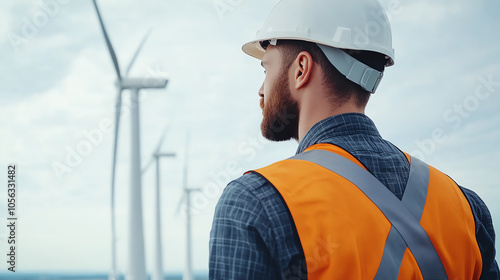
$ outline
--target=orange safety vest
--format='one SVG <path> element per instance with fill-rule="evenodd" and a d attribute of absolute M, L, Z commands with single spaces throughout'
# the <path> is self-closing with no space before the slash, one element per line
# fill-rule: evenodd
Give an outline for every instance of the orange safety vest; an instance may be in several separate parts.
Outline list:
<path fill-rule="evenodd" d="M 306 260 L 308 279 L 479 279 L 482 267 L 481 255 L 475 236 L 475 224 L 473 215 L 467 200 L 455 182 L 439 171 L 407 155 L 410 165 L 410 177 L 401 201 L 385 187 L 353 156 L 339 147 L 328 144 L 317 144 L 310 147 L 303 153 L 255 171 L 272 183 L 282 196 L 293 218 Z"/>

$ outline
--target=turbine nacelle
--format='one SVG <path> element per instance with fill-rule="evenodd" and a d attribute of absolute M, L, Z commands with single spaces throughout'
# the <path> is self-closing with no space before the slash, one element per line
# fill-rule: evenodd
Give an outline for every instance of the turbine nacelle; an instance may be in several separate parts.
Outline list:
<path fill-rule="evenodd" d="M 156 158 L 163 157 L 174 157 L 177 155 L 174 153 L 155 153 L 152 155 Z"/>
<path fill-rule="evenodd" d="M 165 88 L 168 82 L 168 79 L 164 78 L 154 77 L 138 78 L 134 78 L 124 77 L 120 80 L 122 81 L 117 81 L 115 84 L 121 89 L 129 89 L 133 90 L 161 88 Z"/>

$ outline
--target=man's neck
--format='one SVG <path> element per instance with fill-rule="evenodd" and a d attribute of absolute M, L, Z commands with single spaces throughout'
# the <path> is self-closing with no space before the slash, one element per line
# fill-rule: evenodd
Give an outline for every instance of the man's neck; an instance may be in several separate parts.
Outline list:
<path fill-rule="evenodd" d="M 341 106 L 335 107 L 330 105 L 328 100 L 322 100 L 324 101 L 319 101 L 314 104 L 312 102 L 306 101 L 302 103 L 299 115 L 298 136 L 298 142 L 300 143 L 303 138 L 312 127 L 317 123 L 325 119 L 333 116 L 342 114 L 347 113 L 359 113 L 364 114 L 365 112 L 364 108 L 360 108 L 354 105 L 353 102 L 347 102 Z"/>

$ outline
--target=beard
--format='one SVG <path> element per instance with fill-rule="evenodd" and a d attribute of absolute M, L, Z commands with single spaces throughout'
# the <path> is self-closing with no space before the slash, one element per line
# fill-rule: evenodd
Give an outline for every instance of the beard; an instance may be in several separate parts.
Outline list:
<path fill-rule="evenodd" d="M 298 131 L 299 109 L 297 101 L 293 100 L 291 94 L 287 78 L 287 71 L 282 71 L 275 84 L 271 89 L 271 95 L 268 100 L 267 104 L 263 104 L 263 100 L 261 100 L 261 107 L 263 111 L 263 119 L 261 125 L 261 131 L 263 136 L 270 141 L 286 141 L 292 139 L 298 140 Z"/>

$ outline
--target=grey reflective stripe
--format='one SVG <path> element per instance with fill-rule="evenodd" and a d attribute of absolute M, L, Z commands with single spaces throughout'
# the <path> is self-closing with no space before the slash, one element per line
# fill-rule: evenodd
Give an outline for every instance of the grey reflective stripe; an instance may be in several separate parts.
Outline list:
<path fill-rule="evenodd" d="M 406 243 L 409 249 L 412 253 L 420 269 L 424 279 L 447 279 L 446 273 L 439 257 L 427 234 L 413 214 L 409 209 L 404 206 L 401 201 L 378 180 L 371 174 L 350 160 L 335 153 L 323 150 L 313 150 L 302 153 L 290 158 L 291 159 L 310 161 L 332 171 L 348 180 L 359 188 L 382 212 Z M 418 211 L 418 207 L 411 211 Z"/>
<path fill-rule="evenodd" d="M 411 157 L 410 172 L 408 180 L 402 200 L 403 205 L 412 213 L 416 220 L 420 221 L 424 208 L 426 200 L 429 181 L 429 169 L 428 165 L 424 163 L 415 157 Z"/>
<path fill-rule="evenodd" d="M 385 245 L 383 255 L 377 273 L 373 280 L 384 280 L 397 279 L 398 277 L 401 265 L 407 246 L 405 242 L 401 236 L 396 229 L 392 226 Z"/>
<path fill-rule="evenodd" d="M 424 208 L 426 200 L 429 180 L 429 166 L 416 158 L 412 157 L 411 159 L 410 172 L 408 180 L 401 203 L 407 208 L 417 221 L 420 221 Z M 387 239 L 380 265 L 374 280 L 397 279 L 404 254 L 407 246 L 403 239 L 393 226 Z M 424 275 L 425 267 L 421 267 L 422 274 Z M 431 274 L 426 272 L 425 274 Z"/>

